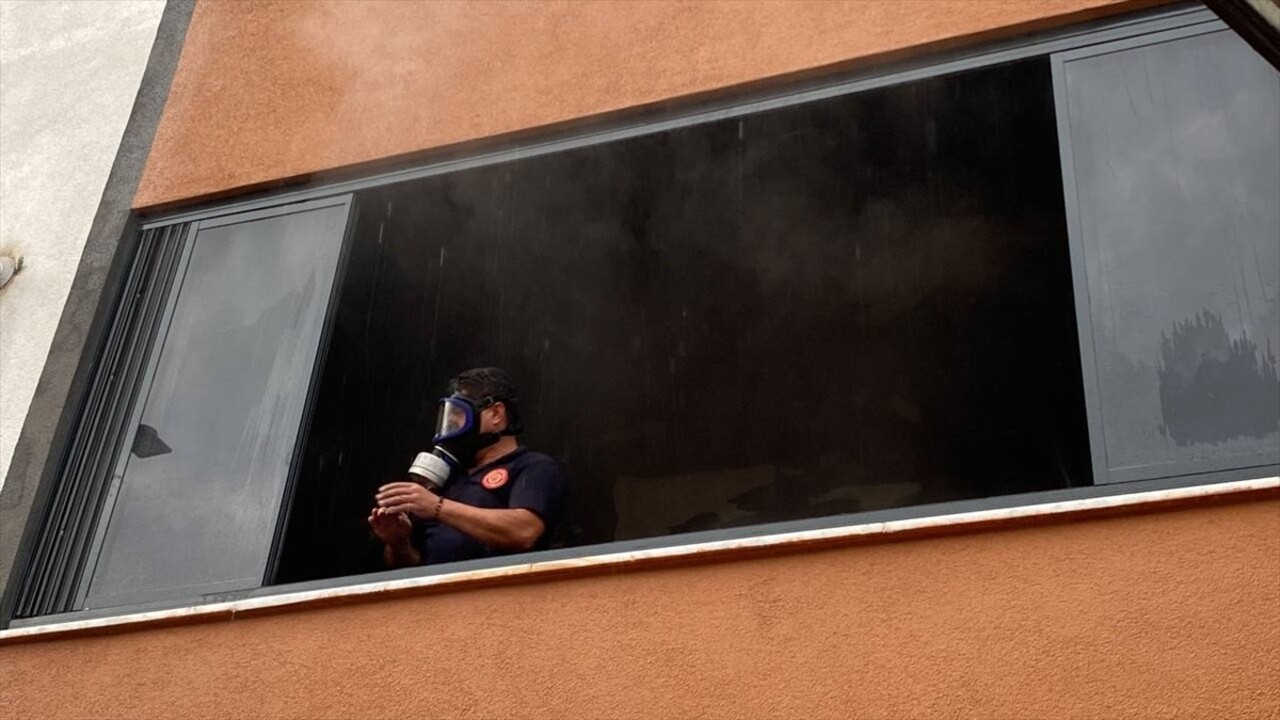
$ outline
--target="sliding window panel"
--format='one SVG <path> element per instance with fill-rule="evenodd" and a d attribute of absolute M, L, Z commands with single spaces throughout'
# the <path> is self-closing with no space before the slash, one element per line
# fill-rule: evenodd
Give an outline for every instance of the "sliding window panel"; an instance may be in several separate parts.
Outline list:
<path fill-rule="evenodd" d="M 1233 33 L 1216 23 L 1061 54 L 1055 58 L 1055 81 L 1084 370 L 1096 482 L 1114 482 L 1271 465 L 1280 462 L 1280 383 L 1277 379 L 1277 355 L 1280 351 L 1280 74 Z"/>
<path fill-rule="evenodd" d="M 95 566 L 83 607 L 95 608 L 222 593 L 260 586 L 267 566 L 321 344 L 350 210 L 350 196 L 199 222 L 178 289 L 170 302 L 170 319 L 122 455 Z"/>

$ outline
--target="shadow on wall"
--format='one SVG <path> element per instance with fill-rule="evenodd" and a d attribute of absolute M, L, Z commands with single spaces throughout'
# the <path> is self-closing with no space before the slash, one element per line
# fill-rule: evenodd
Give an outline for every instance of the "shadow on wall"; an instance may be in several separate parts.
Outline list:
<path fill-rule="evenodd" d="M 1160 431 L 1180 446 L 1202 443 L 1218 443 L 1240 437 L 1264 438 L 1280 429 L 1280 380 L 1277 375 L 1277 359 L 1269 341 L 1264 351 L 1244 332 L 1236 339 L 1227 333 L 1221 316 L 1205 309 L 1190 319 L 1175 323 L 1170 333 L 1161 335 L 1160 362 L 1156 369 L 1163 420 Z"/>

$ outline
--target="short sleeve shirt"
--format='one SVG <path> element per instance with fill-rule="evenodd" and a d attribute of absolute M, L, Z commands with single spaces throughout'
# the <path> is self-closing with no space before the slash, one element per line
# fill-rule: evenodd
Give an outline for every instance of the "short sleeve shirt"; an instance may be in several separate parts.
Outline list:
<path fill-rule="evenodd" d="M 545 454 L 531 451 L 522 446 L 502 457 L 467 474 L 455 473 L 446 484 L 444 497 L 479 508 L 498 509 L 526 509 L 538 515 L 546 529 L 534 546 L 534 550 L 546 549 L 555 525 L 559 520 L 567 488 L 566 476 L 560 463 Z M 468 535 L 444 523 L 415 520 L 415 544 L 421 553 L 424 564 L 435 564 L 489 557 L 510 552 L 492 549 Z"/>

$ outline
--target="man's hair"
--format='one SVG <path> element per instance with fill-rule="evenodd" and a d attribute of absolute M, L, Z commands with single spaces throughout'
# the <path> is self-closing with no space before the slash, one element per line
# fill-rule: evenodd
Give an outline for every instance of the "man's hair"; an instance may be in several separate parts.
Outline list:
<path fill-rule="evenodd" d="M 451 393 L 460 393 L 474 400 L 481 401 L 488 398 L 505 404 L 508 423 L 506 434 L 518 434 L 523 432 L 518 406 L 519 398 L 519 390 L 512 378 L 503 369 L 492 367 L 482 367 L 464 371 L 451 380 L 449 388 Z"/>

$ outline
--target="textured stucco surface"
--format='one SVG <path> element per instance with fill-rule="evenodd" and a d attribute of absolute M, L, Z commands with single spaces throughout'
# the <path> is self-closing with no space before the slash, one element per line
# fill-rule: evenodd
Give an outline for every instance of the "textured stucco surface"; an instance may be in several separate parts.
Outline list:
<path fill-rule="evenodd" d="M 1125 0 L 887 0 L 780 2 L 770 0 L 643 2 L 334 2 L 309 0 L 286 2 L 201 2 L 196 9 L 173 89 L 134 205 L 146 207 L 535 127 L 1016 26 L 1045 26 L 1154 3 Z"/>
<path fill-rule="evenodd" d="M 0 485 L 4 481 L 29 406 L 34 393 L 136 95 L 165 3 L 147 0 L 85 2 L 42 0 L 0 0 L 0 248 L 16 248 L 25 258 L 25 267 L 0 294 Z"/>
<path fill-rule="evenodd" d="M 1030 718 L 1277 717 L 1280 708 L 1280 501 L 1272 500 L 1153 514 L 469 591 L 114 635 L 8 646 L 0 649 L 0 717 L 545 717 Z"/>

